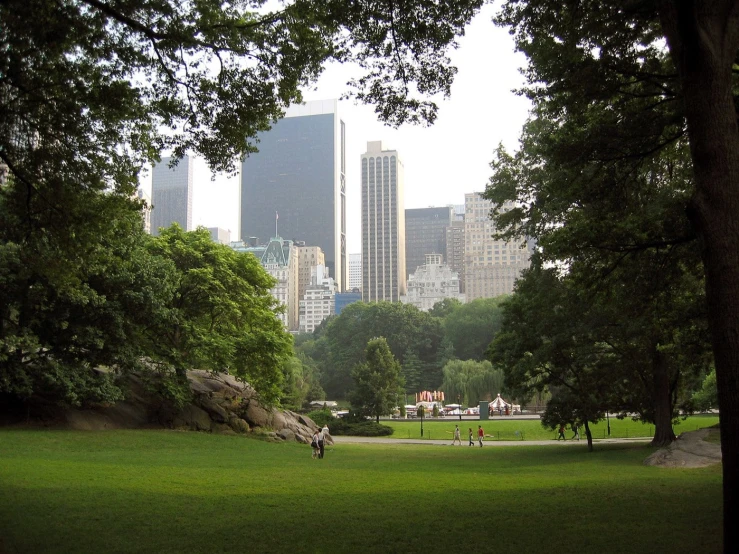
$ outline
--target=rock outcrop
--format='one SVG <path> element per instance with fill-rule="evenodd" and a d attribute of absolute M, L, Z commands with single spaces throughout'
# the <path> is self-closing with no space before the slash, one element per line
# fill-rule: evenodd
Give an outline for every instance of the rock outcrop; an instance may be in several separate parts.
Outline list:
<path fill-rule="evenodd" d="M 710 443 L 705 440 L 711 429 L 701 429 L 696 431 L 682 433 L 677 440 L 673 441 L 670 445 L 655 452 L 645 459 L 644 464 L 652 466 L 693 468 L 710 466 L 722 462 L 721 448 L 719 444 Z"/>
<path fill-rule="evenodd" d="M 170 428 L 224 434 L 244 434 L 256 431 L 263 433 L 268 440 L 281 441 L 296 441 L 308 445 L 317 426 L 310 418 L 300 414 L 263 405 L 252 388 L 230 375 L 199 370 L 191 370 L 187 374 L 194 400 L 180 409 L 172 408 L 150 393 L 139 378 L 134 375 L 129 377 L 126 399 L 110 406 L 98 406 L 85 410 L 70 409 L 54 415 L 54 419 L 64 427 L 81 430 L 90 430 L 136 428 Z M 329 436 L 327 444 L 334 444 Z"/>

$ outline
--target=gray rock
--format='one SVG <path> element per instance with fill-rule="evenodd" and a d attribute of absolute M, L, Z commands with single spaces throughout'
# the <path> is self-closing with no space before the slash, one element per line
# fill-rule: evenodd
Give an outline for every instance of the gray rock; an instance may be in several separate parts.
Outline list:
<path fill-rule="evenodd" d="M 296 434 L 292 431 L 289 429 L 285 428 L 278 431 L 277 434 L 279 437 L 286 441 L 295 441 L 296 437 Z"/>

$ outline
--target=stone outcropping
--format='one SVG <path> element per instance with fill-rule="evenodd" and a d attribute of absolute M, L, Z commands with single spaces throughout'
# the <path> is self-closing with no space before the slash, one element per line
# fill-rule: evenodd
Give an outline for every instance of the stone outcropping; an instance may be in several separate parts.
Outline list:
<path fill-rule="evenodd" d="M 296 441 L 308 445 L 317 426 L 310 418 L 300 414 L 263 405 L 252 388 L 230 375 L 199 370 L 191 370 L 187 374 L 194 400 L 180 409 L 173 409 L 148 392 L 141 380 L 135 376 L 130 376 L 126 399 L 111 406 L 98 406 L 92 409 L 78 410 L 66 410 L 60 417 L 65 427 L 82 430 L 134 428 L 169 428 L 235 435 L 258 431 L 273 441 Z M 333 444 L 333 440 L 328 436 L 328 444 Z"/>
<path fill-rule="evenodd" d="M 702 429 L 695 431 L 682 433 L 677 440 L 673 441 L 669 446 L 661 449 L 647 457 L 644 462 L 645 465 L 664 467 L 677 467 L 692 468 L 708 466 L 722 462 L 721 445 L 705 441 L 711 429 Z"/>

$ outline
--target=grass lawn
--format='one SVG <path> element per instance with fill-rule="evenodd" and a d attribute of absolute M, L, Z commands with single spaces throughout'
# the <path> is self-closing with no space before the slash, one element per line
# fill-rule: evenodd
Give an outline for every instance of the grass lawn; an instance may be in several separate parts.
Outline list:
<path fill-rule="evenodd" d="M 528 446 L 480 448 L 392 444 L 345 444 L 328 448 L 325 460 L 311 460 L 309 447 L 295 443 L 275 444 L 237 437 L 170 431 L 132 431 L 86 432 L 6 430 L 0 432 L 0 552 L 6 553 L 227 552 L 283 553 L 314 552 L 490 552 L 502 548 L 515 554 L 552 551 L 608 553 L 712 553 L 721 551 L 721 467 L 699 469 L 661 469 L 641 465 L 651 449 L 642 444 L 604 445 L 589 454 L 585 445 L 563 448 Z"/>
<path fill-rule="evenodd" d="M 421 419 L 403 420 L 383 420 L 382 424 L 392 427 L 395 431 L 389 438 L 438 439 L 448 439 L 452 442 L 454 426 L 458 424 L 462 432 L 462 441 L 467 442 L 467 428 L 472 427 L 476 439 L 477 426 L 481 424 L 486 434 L 493 435 L 496 440 L 545 440 L 556 439 L 558 433 L 542 427 L 540 420 L 529 419 L 525 420 L 514 420 L 504 416 L 493 418 L 487 421 L 469 420 L 460 420 L 450 417 L 443 420 L 423 420 L 424 436 L 420 435 Z M 628 419 L 620 420 L 610 417 L 611 438 L 653 437 L 655 426 Z M 681 421 L 673 428 L 676 434 L 712 426 L 718 424 L 718 415 L 695 415 Z M 590 426 L 594 439 L 609 438 L 606 421 Z M 574 435 L 569 429 L 565 434 L 568 440 Z M 585 430 L 580 428 L 581 439 L 585 440 Z"/>

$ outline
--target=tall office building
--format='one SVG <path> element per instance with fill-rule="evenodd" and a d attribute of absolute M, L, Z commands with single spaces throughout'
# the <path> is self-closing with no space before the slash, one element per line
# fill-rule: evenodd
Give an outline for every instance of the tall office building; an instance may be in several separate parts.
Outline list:
<path fill-rule="evenodd" d="M 154 166 L 152 173 L 152 190 L 151 231 L 154 236 L 159 235 L 159 228 L 165 228 L 176 222 L 186 231 L 192 230 L 193 179 L 193 158 L 185 156 L 172 168 L 168 167 L 172 158 L 166 157 L 158 164 Z"/>
<path fill-rule="evenodd" d="M 431 254 L 441 254 L 444 261 L 448 258 L 445 247 L 446 243 L 446 228 L 453 222 L 453 207 L 434 207 L 405 210 L 406 277 L 408 277 L 420 267 L 426 263 L 426 255 Z"/>
<path fill-rule="evenodd" d="M 465 294 L 464 261 L 465 245 L 464 234 L 465 230 L 464 221 L 455 219 L 446 229 L 445 246 L 446 257 L 445 260 L 450 269 L 458 274 L 460 285 L 460 292 Z"/>
<path fill-rule="evenodd" d="M 302 243 L 298 245 L 298 296 L 302 302 L 307 289 L 312 283 L 312 274 L 314 274 L 317 266 L 325 266 L 325 256 L 321 248 L 316 246 L 306 246 Z M 323 271 L 319 279 L 319 284 L 322 279 L 330 276 L 327 270 L 324 275 Z"/>
<path fill-rule="evenodd" d="M 346 209 L 345 124 L 339 119 L 336 100 L 310 102 L 289 108 L 284 118 L 280 120 L 268 131 L 259 134 L 259 152 L 251 155 L 242 162 L 241 172 L 240 225 L 241 238 L 256 237 L 262 242 L 278 234 L 298 242 L 320 247 L 325 255 L 326 264 L 340 291 L 346 287 Z"/>
<path fill-rule="evenodd" d="M 347 291 L 361 290 L 362 286 L 362 253 L 352 253 L 348 255 L 348 284 L 346 288 Z"/>
<path fill-rule="evenodd" d="M 421 311 L 429 311 L 436 304 L 447 298 L 455 299 L 463 303 L 465 302 L 465 295 L 460 293 L 460 285 L 458 274 L 450 269 L 449 265 L 442 263 L 442 254 L 427 254 L 425 264 L 420 266 L 409 278 L 407 285 L 408 291 L 407 295 L 401 296 L 401 302 L 414 305 Z"/>
<path fill-rule="evenodd" d="M 384 150 L 381 141 L 367 142 L 367 152 L 361 155 L 362 205 L 362 272 L 363 276 L 362 297 L 363 301 L 399 301 L 401 295 L 406 294 L 405 224 L 403 166 L 396 150 Z"/>
<path fill-rule="evenodd" d="M 479 298 L 489 298 L 513 292 L 514 283 L 524 269 L 529 267 L 532 248 L 531 242 L 521 245 L 521 241 L 515 242 L 508 242 L 493 239 L 494 223 L 489 217 L 492 204 L 478 193 L 465 194 L 465 266 L 464 277 L 467 302 Z M 503 206 L 509 210 L 513 205 Z"/>

